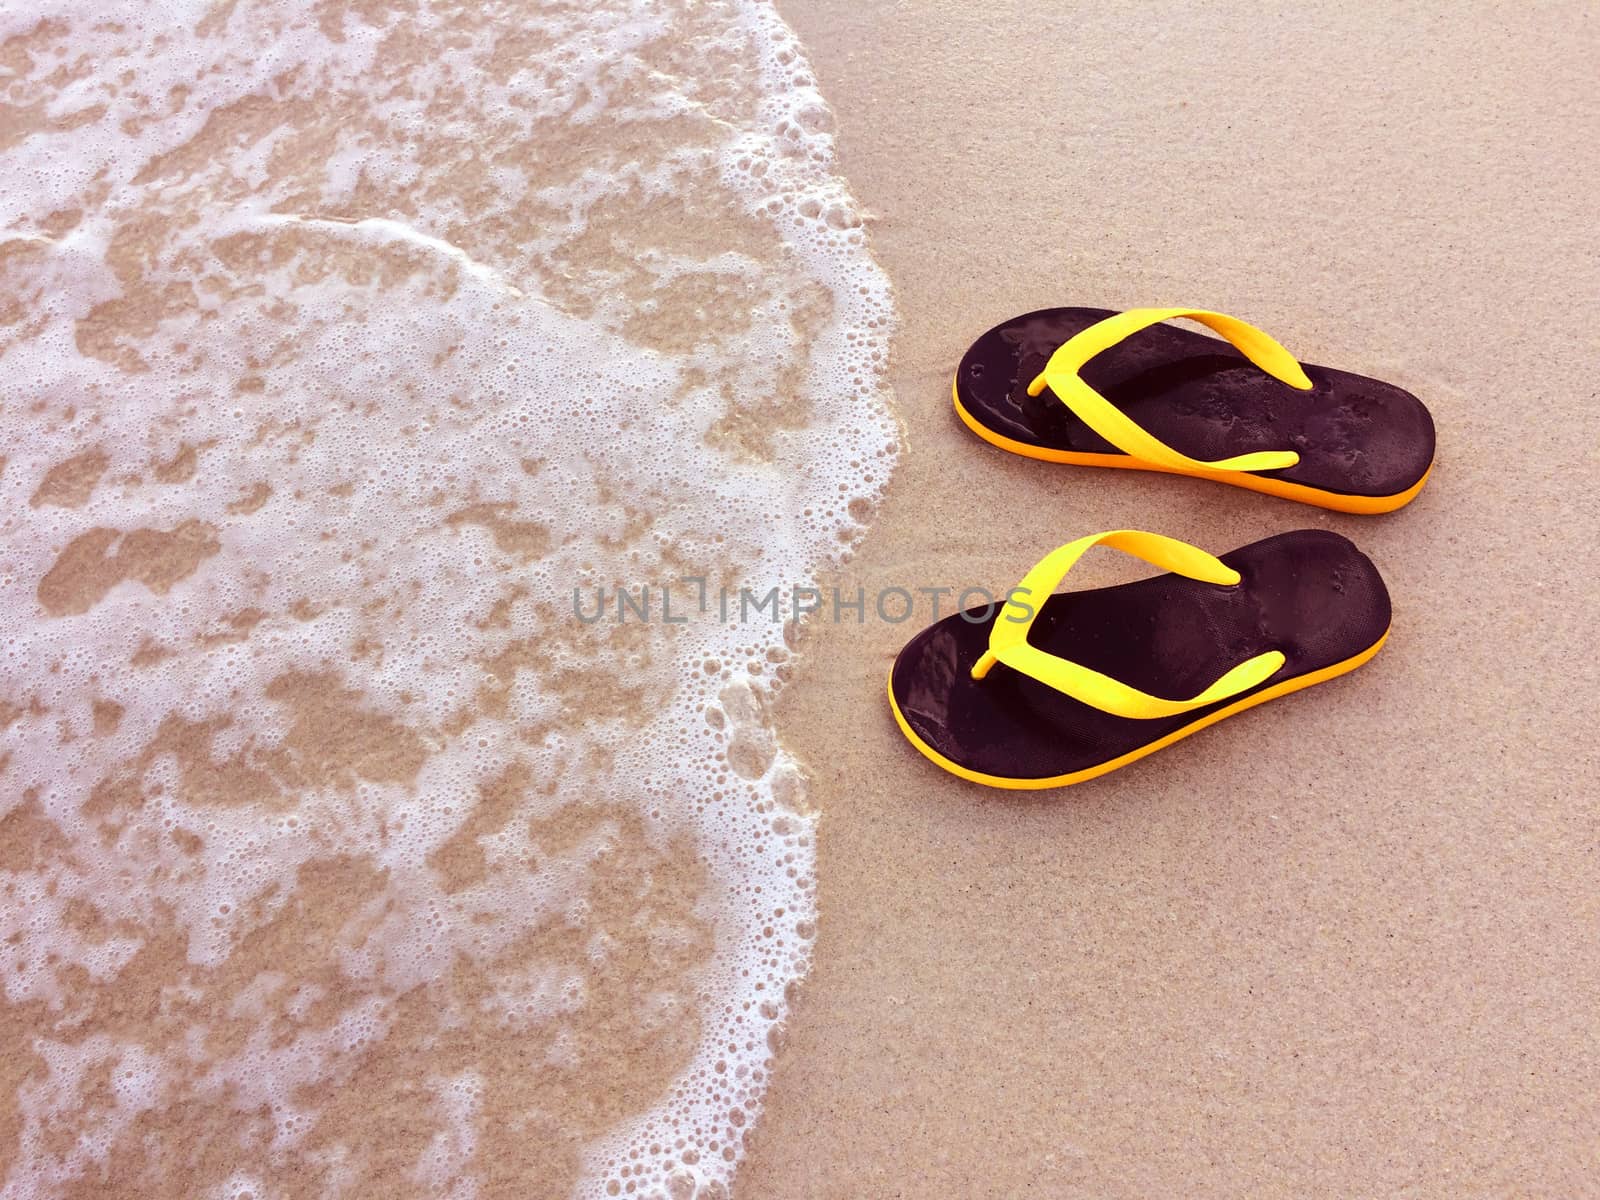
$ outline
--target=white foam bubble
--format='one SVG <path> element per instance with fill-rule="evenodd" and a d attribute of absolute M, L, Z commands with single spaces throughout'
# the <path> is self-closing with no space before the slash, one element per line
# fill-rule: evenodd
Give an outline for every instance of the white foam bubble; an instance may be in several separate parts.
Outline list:
<path fill-rule="evenodd" d="M 597 13 L 508 4 L 381 17 L 308 3 L 80 4 L 0 4 L 0 40 L 27 57 L 10 89 L 34 126 L 3 152 L 9 187 L 0 190 L 0 306 L 22 316 L 0 333 L 0 815 L 26 834 L 0 874 L 0 982 L 8 1002 L 55 1014 L 34 1047 L 44 1066 L 18 1092 L 19 1150 L 1 1196 L 48 1195 L 103 1164 L 145 1111 L 198 1102 L 271 1115 L 271 1133 L 208 1186 L 217 1196 L 267 1195 L 288 1158 L 308 1155 L 359 1193 L 359 1154 L 329 1160 L 317 1095 L 392 1052 L 408 995 L 437 994 L 437 1037 L 474 1020 L 542 1049 L 539 1071 L 600 1074 L 586 1021 L 611 980 L 643 989 L 626 1010 L 640 1044 L 675 1047 L 671 1076 L 602 1129 L 582 1126 L 581 1194 L 686 1194 L 727 1185 L 761 1105 L 787 985 L 805 971 L 815 924 L 813 821 L 765 714 L 785 651 L 780 625 L 758 621 L 583 625 L 571 613 L 573 589 L 655 586 L 689 574 L 765 588 L 809 579 L 860 534 L 849 502 L 875 498 L 896 453 L 883 379 L 893 306 L 834 161 L 829 114 L 794 38 L 768 2 L 622 5 Z M 497 1062 L 434 1078 L 433 1123 L 407 1178 L 427 1194 L 472 1193 Z M 97 1031 L 107 1001 L 171 932 L 180 952 L 153 972 L 176 1016 Z M 348 910 L 303 912 L 318 865 L 357 863 Z M 259 931 L 286 927 L 313 941 L 326 922 L 326 945 L 262 967 Z M 618 910 L 618 854 L 654 882 Z M 502 779 L 514 779 L 509 816 L 476 826 Z M 110 1069 L 112 1104 L 86 1105 L 96 1071 Z M 178 1147 L 157 1148 L 150 1172 L 183 1170 Z M 63 1120 L 79 1130 L 68 1150 L 45 1132 Z M 627 975 L 638 953 L 655 974 Z"/>

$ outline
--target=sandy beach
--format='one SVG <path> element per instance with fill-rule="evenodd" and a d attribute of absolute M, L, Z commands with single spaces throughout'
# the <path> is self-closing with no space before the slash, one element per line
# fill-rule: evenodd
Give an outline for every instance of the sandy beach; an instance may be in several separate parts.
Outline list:
<path fill-rule="evenodd" d="M 1592 1193 L 1600 1174 L 1595 1002 L 1600 976 L 1593 651 L 1597 419 L 1596 91 L 1600 25 L 1590 6 L 1302 6 L 1273 11 L 1232 3 L 1164 7 L 783 0 L 836 114 L 842 161 L 900 302 L 892 375 L 907 448 L 887 499 L 846 579 L 872 585 L 1008 587 L 1044 550 L 1087 532 L 1133 524 L 1222 551 L 1279 530 L 1326 525 L 1352 538 L 1379 563 L 1395 600 L 1394 633 L 1382 655 L 1353 676 L 1239 717 L 1115 775 L 1065 792 L 1016 796 L 984 791 L 939 772 L 898 736 L 882 698 L 884 673 L 912 627 L 819 623 L 806 632 L 801 672 L 778 709 L 781 735 L 808 766 L 819 810 L 819 936 L 738 1189 L 744 1197 L 965 1196 L 1570 1196 Z M 1268 329 L 1302 358 L 1392 379 L 1428 402 L 1439 426 L 1438 467 L 1418 501 L 1388 517 L 1339 516 L 1198 481 L 1048 467 L 978 443 L 950 412 L 949 375 L 970 339 L 1002 318 L 1041 306 L 1186 304 L 1233 312 Z M 1087 586 L 1133 573 L 1107 555 L 1082 566 Z"/>
<path fill-rule="evenodd" d="M 648 3 L 248 0 L 166 7 L 44 0 L 0 10 L 0 1200 L 632 1197 L 856 1200 L 865 1197 L 1569 1197 L 1600 1194 L 1600 894 L 1594 580 L 1600 456 L 1600 253 L 1600 16 L 1591 5 L 1075 5 L 1046 0 L 652 0 Z M 1336 529 L 1373 557 L 1394 599 L 1393 636 L 1361 671 L 1234 718 L 1111 776 L 1060 793 L 994 793 L 942 773 L 899 736 L 883 694 L 893 656 L 927 619 L 719 619 L 704 589 L 817 582 L 844 592 L 1011 587 L 1044 552 L 1087 533 L 1148 528 L 1221 553 L 1282 530 Z M 977 334 L 1026 309 L 1184 304 L 1238 315 L 1307 361 L 1388 379 L 1423 398 L 1438 424 L 1438 465 L 1418 500 L 1388 517 L 1345 516 L 1187 478 L 1047 466 L 979 442 L 951 412 L 950 373 Z M 669 580 L 701 582 L 696 621 L 642 615 Z M 1101 551 L 1072 572 L 1075 588 L 1148 573 Z"/>

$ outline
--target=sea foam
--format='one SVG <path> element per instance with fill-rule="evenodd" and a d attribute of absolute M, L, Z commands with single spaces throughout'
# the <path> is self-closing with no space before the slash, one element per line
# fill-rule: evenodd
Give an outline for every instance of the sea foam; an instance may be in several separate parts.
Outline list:
<path fill-rule="evenodd" d="M 857 539 L 896 455 L 884 379 L 892 303 L 835 163 L 828 112 L 796 40 L 767 1 L 413 4 L 297 0 L 124 4 L 0 3 L 0 1022 L 4 1197 L 124 1194 L 225 1197 L 718 1195 L 730 1182 L 767 1085 L 776 1033 L 815 936 L 813 824 L 800 775 L 765 715 L 791 657 L 778 622 L 575 620 L 571 594 L 692 579 L 759 589 L 811 577 Z"/>

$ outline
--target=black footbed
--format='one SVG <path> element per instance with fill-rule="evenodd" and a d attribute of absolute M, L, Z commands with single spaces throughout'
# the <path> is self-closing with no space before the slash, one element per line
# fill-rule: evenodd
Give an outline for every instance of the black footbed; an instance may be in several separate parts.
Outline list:
<path fill-rule="evenodd" d="M 897 707 L 918 738 L 943 757 L 967 770 L 1009 779 L 1045 779 L 1082 771 L 1130 753 L 1247 696 L 1355 657 L 1378 642 L 1390 625 L 1390 597 L 1373 563 L 1348 540 L 1327 530 L 1301 530 L 1271 537 L 1219 556 L 1243 578 L 1230 587 L 1168 574 L 1111 587 L 1055 594 L 1040 606 L 1028 643 L 1154 695 L 1175 699 L 1196 695 L 1237 664 L 1272 649 L 1285 654 L 1285 665 L 1255 689 L 1193 712 L 1148 721 L 1105 714 L 999 663 L 980 681 L 969 672 L 988 646 L 989 630 L 1002 612 L 976 609 L 949 617 L 923 630 L 904 647 L 893 666 L 890 684 Z"/>
<path fill-rule="evenodd" d="M 1393 385 L 1356 374 L 1303 363 L 1314 388 L 1300 391 L 1270 377 L 1227 343 L 1190 329 L 1162 323 L 1135 334 L 1091 359 L 1080 373 L 1086 382 L 1156 438 L 1194 459 L 1215 460 L 1254 451 L 1292 449 L 1301 455 L 1294 467 L 1253 473 L 1345 495 L 1383 497 L 1403 493 L 1423 478 L 1433 460 L 1435 439 L 1432 417 L 1417 397 Z M 1048 388 L 1031 398 L 1025 390 L 1059 346 L 1086 327 L 1115 314 L 1105 309 L 1059 308 L 1030 313 L 998 325 L 974 342 L 959 366 L 955 383 L 962 407 L 992 432 L 1031 446 L 1081 453 L 1122 454 L 1076 417 Z"/>

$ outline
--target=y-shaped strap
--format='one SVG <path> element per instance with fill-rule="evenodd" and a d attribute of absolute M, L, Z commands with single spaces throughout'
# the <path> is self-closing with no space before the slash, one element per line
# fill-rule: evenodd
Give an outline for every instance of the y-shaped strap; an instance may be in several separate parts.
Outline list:
<path fill-rule="evenodd" d="M 1042 372 L 1028 385 L 1028 395 L 1037 396 L 1047 386 L 1085 424 L 1118 449 L 1143 462 L 1176 470 L 1211 470 L 1254 471 L 1278 469 L 1294 465 L 1300 459 L 1295 451 L 1260 451 L 1214 461 L 1194 460 L 1154 437 L 1087 384 L 1078 374 L 1083 366 L 1102 351 L 1151 325 L 1177 318 L 1190 318 L 1213 329 L 1269 375 L 1299 390 L 1310 390 L 1313 385 L 1295 358 L 1268 334 L 1246 323 L 1220 313 L 1178 308 L 1141 308 L 1119 313 L 1082 330 L 1054 351 Z"/>
<path fill-rule="evenodd" d="M 1188 578 L 1226 586 L 1238 585 L 1241 576 L 1212 555 L 1182 541 L 1138 530 L 1116 530 L 1081 538 L 1047 554 L 1009 595 L 1006 605 L 991 627 L 988 650 L 971 670 L 973 679 L 983 679 L 997 661 L 1074 699 L 1122 718 L 1151 719 L 1181 714 L 1248 691 L 1281 669 L 1286 657 L 1278 651 L 1264 652 L 1232 668 L 1198 695 L 1181 701 L 1153 696 L 1096 671 L 1048 653 L 1028 643 L 1027 636 L 1040 608 L 1080 557 L 1095 545 L 1108 545 Z"/>

